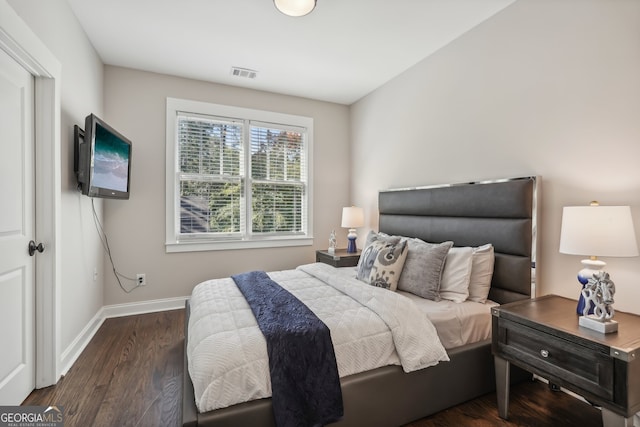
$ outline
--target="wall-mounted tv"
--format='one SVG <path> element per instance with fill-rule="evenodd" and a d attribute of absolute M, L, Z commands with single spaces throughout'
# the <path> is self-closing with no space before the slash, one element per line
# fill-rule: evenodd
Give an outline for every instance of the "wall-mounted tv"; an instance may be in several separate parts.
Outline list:
<path fill-rule="evenodd" d="M 75 150 L 74 167 L 78 182 L 78 186 L 82 193 L 90 197 L 96 197 L 122 199 L 128 199 L 130 194 L 132 142 L 95 115 L 91 114 L 86 117 L 84 131 L 76 125 L 74 129 Z"/>

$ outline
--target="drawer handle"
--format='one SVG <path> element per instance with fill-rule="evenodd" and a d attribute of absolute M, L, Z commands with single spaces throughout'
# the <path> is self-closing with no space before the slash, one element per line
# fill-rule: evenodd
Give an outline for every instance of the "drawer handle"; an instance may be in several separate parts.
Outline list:
<path fill-rule="evenodd" d="M 544 349 L 540 351 L 541 356 L 544 358 L 548 358 L 549 356 L 549 351 Z"/>

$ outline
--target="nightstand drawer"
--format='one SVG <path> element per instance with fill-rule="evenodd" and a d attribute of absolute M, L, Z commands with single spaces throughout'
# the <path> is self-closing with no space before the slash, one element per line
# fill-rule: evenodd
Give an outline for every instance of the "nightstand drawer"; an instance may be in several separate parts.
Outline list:
<path fill-rule="evenodd" d="M 607 354 L 602 353 L 574 342 L 569 341 L 506 319 L 498 319 L 498 340 L 497 345 L 498 355 L 507 360 L 515 360 L 523 362 L 536 373 L 562 385 L 567 383 L 600 397 L 611 400 L 614 396 L 614 389 L 613 385 L 614 359 Z"/>

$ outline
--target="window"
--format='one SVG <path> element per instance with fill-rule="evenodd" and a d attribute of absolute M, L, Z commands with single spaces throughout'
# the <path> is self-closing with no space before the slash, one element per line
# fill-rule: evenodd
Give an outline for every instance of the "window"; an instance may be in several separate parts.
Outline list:
<path fill-rule="evenodd" d="M 167 252 L 277 246 L 308 245 L 312 244 L 311 219 L 310 151 L 314 123 L 310 118 L 256 110 L 168 98 L 167 103 L 167 223 L 166 236 Z"/>

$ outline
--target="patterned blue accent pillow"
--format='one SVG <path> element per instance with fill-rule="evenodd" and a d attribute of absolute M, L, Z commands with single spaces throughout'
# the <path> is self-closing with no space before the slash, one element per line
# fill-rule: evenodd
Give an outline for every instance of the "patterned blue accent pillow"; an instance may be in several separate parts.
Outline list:
<path fill-rule="evenodd" d="M 408 251 L 407 241 L 403 239 L 396 243 L 381 240 L 377 240 L 373 242 L 363 250 L 358 267 L 357 278 L 373 286 L 380 287 L 394 291 L 397 289 L 398 284 Z"/>

